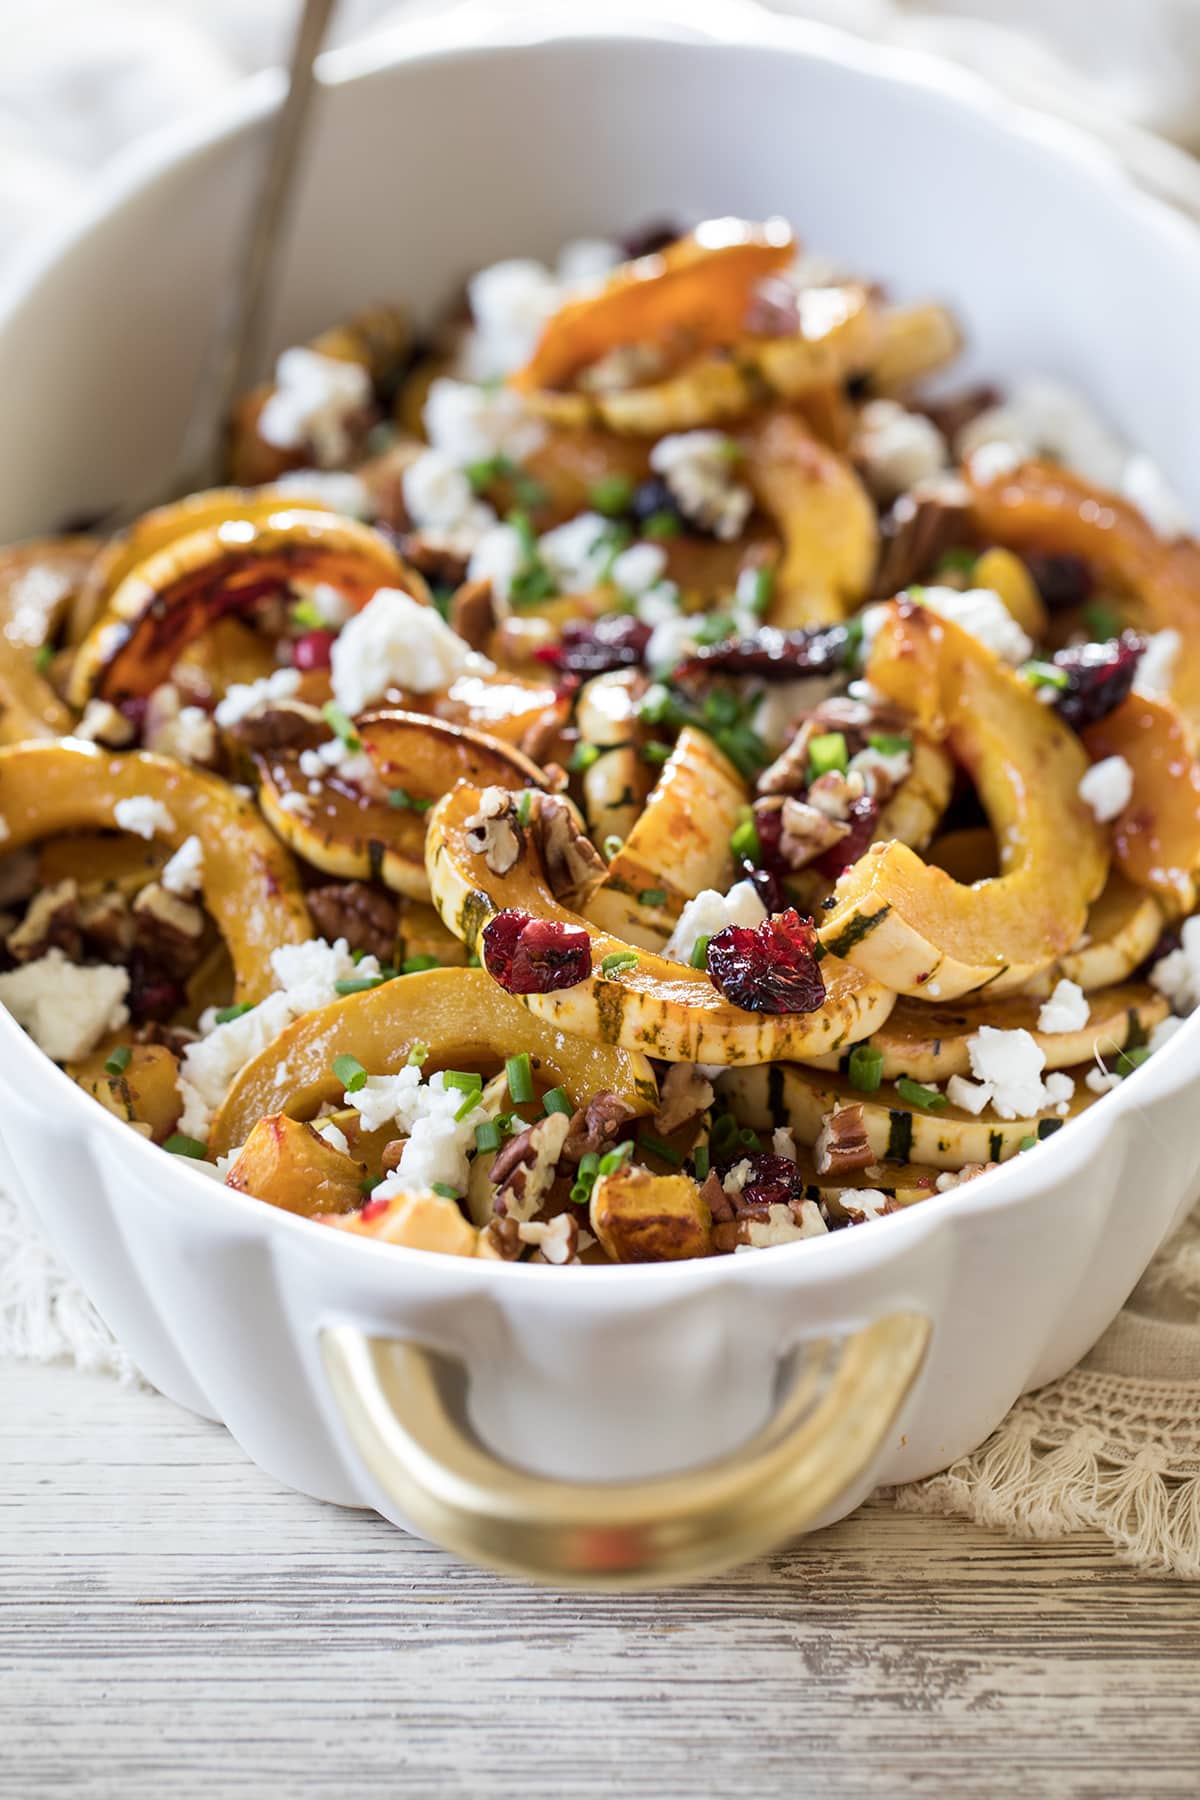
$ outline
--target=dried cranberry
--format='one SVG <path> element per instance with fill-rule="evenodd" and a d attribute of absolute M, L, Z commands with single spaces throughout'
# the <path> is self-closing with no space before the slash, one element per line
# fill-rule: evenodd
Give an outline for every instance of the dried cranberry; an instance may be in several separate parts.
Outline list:
<path fill-rule="evenodd" d="M 641 665 L 652 629 L 630 613 L 608 613 L 594 620 L 576 620 L 565 623 L 560 644 L 545 647 L 537 652 L 539 659 L 568 674 L 588 676 Z"/>
<path fill-rule="evenodd" d="M 628 512 L 635 524 L 643 524 L 653 518 L 667 515 L 676 521 L 681 531 L 695 528 L 686 524 L 675 495 L 665 480 L 659 477 L 651 477 L 639 484 L 635 489 L 630 499 Z"/>
<path fill-rule="evenodd" d="M 827 878 L 835 880 L 848 868 L 857 862 L 871 844 L 879 815 L 879 803 L 870 795 L 863 795 L 850 803 L 849 834 L 827 850 L 817 859 L 816 866 Z"/>
<path fill-rule="evenodd" d="M 752 635 L 701 648 L 691 655 L 673 672 L 676 680 L 703 674 L 750 675 L 766 681 L 788 681 L 800 675 L 832 673 L 846 668 L 852 636 L 844 624 L 785 631 L 764 626 Z"/>
<path fill-rule="evenodd" d="M 167 977 L 135 949 L 131 956 L 129 968 L 130 984 L 127 1001 L 131 1018 L 136 1025 L 146 1022 L 166 1023 L 186 1004 L 187 994 L 183 984 Z"/>
<path fill-rule="evenodd" d="M 683 229 L 676 222 L 663 218 L 650 220 L 619 241 L 627 258 L 634 260 L 644 256 L 659 253 L 684 235 Z"/>
<path fill-rule="evenodd" d="M 1084 604 L 1093 594 L 1095 584 L 1091 567 L 1082 557 L 1071 553 L 1027 552 L 1024 559 L 1044 604 L 1052 611 Z"/>
<path fill-rule="evenodd" d="M 326 670 L 331 667 L 331 653 L 336 634 L 327 629 L 313 629 L 292 642 L 291 650 L 292 665 L 300 671 Z"/>
<path fill-rule="evenodd" d="M 390 1199 L 385 1197 L 378 1199 L 368 1199 L 359 1210 L 360 1221 L 366 1223 L 387 1212 L 390 1205 Z"/>
<path fill-rule="evenodd" d="M 707 949 L 707 969 L 714 983 L 727 999 L 748 1011 L 763 1013 L 807 1013 L 819 1009 L 825 999 L 825 988 L 818 961 L 816 932 L 811 920 L 802 919 L 794 909 L 769 918 L 756 927 L 728 926 L 711 937 Z"/>
<path fill-rule="evenodd" d="M 1060 717 L 1075 730 L 1080 730 L 1106 717 L 1127 698 L 1131 690 L 1146 641 L 1136 633 L 1127 631 L 1118 640 L 1069 647 L 1056 652 L 1052 659 L 1054 666 L 1067 675 L 1067 686 L 1056 693 L 1053 704 Z"/>
<path fill-rule="evenodd" d="M 787 1158 L 766 1153 L 755 1153 L 744 1159 L 751 1164 L 752 1172 L 739 1193 L 731 1196 L 736 1213 L 765 1209 L 774 1204 L 788 1204 L 791 1200 L 803 1198 L 804 1184 L 795 1163 Z"/>
<path fill-rule="evenodd" d="M 482 940 L 482 959 L 486 969 L 503 989 L 513 994 L 541 994 L 572 987 L 590 975 L 592 964 L 590 935 L 584 928 L 560 922 L 537 919 L 521 909 L 505 909 L 493 916 L 484 929 Z"/>

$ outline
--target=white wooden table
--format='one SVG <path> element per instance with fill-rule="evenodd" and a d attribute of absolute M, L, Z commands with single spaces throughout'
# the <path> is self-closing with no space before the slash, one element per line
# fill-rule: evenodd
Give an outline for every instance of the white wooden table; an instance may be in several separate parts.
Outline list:
<path fill-rule="evenodd" d="M 630 1598 L 562 1596 L 520 1588 L 464 1568 L 371 1515 L 321 1506 L 282 1489 L 251 1467 L 226 1434 L 157 1398 L 63 1370 L 0 1365 L 0 1798 L 13 1800 L 68 1794 L 81 1800 L 240 1800 L 246 1796 L 414 1796 L 697 1800 L 698 1795 L 1018 1797 L 1195 1795 L 1200 1788 L 1200 1593 L 1129 1573 L 1094 1541 L 1023 1547 L 957 1522 L 910 1519 L 879 1505 L 786 1553 L 696 1590 Z"/>

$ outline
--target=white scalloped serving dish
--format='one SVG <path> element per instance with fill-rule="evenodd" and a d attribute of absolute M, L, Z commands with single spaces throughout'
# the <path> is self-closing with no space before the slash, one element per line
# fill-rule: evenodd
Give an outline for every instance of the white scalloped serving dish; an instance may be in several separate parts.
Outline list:
<path fill-rule="evenodd" d="M 825 1516 L 846 1512 L 873 1486 L 935 1471 L 982 1440 L 1021 1392 L 1067 1370 L 1105 1328 L 1194 1194 L 1200 1163 L 1195 1114 L 1200 1018 L 1101 1105 L 987 1179 L 868 1226 L 768 1252 L 683 1264 L 561 1271 L 429 1256 L 330 1232 L 229 1191 L 144 1143 L 92 1103 L 0 1013 L 0 1127 L 14 1169 L 63 1254 L 152 1383 L 186 1406 L 224 1422 L 251 1456 L 281 1481 L 319 1497 L 406 1516 L 367 1467 L 332 1396 L 318 1336 L 331 1323 L 428 1345 L 466 1363 L 473 1423 L 496 1453 L 533 1470 L 575 1481 L 652 1477 L 732 1452 L 771 1415 L 781 1360 L 796 1343 L 902 1311 L 926 1314 L 934 1329 L 923 1369 L 894 1426 Z M 1200 240 L 1189 226 L 1138 191 L 1103 149 L 1001 102 L 969 77 L 739 7 L 710 25 L 616 26 L 586 38 L 450 22 L 328 63 L 312 159 L 289 254 L 277 342 L 294 342 L 368 299 L 398 294 L 431 311 L 468 268 L 658 214 L 783 213 L 815 244 L 885 278 L 896 294 L 944 296 L 969 324 L 976 366 L 1005 373 L 1032 367 L 1078 380 L 1200 509 L 1199 412 Z M 0 542 L 145 488 L 169 458 L 227 261 L 250 151 L 277 89 L 256 82 L 217 118 L 128 158 L 84 216 L 26 261 L 0 297 L 0 386 L 12 455 L 0 497 Z"/>

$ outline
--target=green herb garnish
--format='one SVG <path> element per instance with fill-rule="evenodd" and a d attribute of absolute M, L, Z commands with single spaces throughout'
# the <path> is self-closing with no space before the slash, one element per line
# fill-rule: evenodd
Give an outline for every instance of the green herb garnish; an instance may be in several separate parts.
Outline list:
<path fill-rule="evenodd" d="M 441 967 L 440 959 L 436 956 L 427 953 L 412 956 L 404 959 L 401 965 L 401 974 L 408 975 Z"/>
<path fill-rule="evenodd" d="M 379 975 L 350 978 L 336 981 L 334 985 L 336 993 L 340 996 L 352 995 L 373 990 L 384 983 L 387 978 L 381 972 Z"/>
<path fill-rule="evenodd" d="M 670 1165 L 677 1167 L 682 1165 L 683 1157 L 681 1153 L 668 1143 L 650 1133 L 642 1133 L 638 1139 L 638 1147 L 650 1154 L 656 1156 Z"/>
<path fill-rule="evenodd" d="M 712 934 L 700 934 L 695 941 L 689 961 L 691 967 L 700 970 L 707 970 L 707 953 Z"/>
<path fill-rule="evenodd" d="M 913 740 L 908 736 L 884 734 L 869 734 L 868 745 L 880 755 L 891 756 L 911 753 Z"/>
<path fill-rule="evenodd" d="M 359 1092 L 365 1085 L 368 1078 L 366 1069 L 353 1055 L 343 1053 L 334 1058 L 331 1071 L 347 1093 Z"/>
<path fill-rule="evenodd" d="M 499 1124 L 493 1120 L 487 1120 L 475 1126 L 475 1143 L 477 1152 L 483 1153 L 497 1151 L 501 1146 L 503 1135 Z"/>
<path fill-rule="evenodd" d="M 869 1093 L 877 1091 L 881 1084 L 884 1061 L 883 1052 L 866 1043 L 855 1046 L 850 1053 L 847 1070 L 849 1081 L 858 1091 Z"/>
<path fill-rule="evenodd" d="M 595 764 L 601 754 L 600 748 L 595 744 L 581 740 L 574 748 L 568 761 L 567 767 L 572 772 L 584 772 Z"/>
<path fill-rule="evenodd" d="M 396 810 L 410 810 L 422 814 L 430 810 L 434 803 L 432 799 L 413 796 L 403 788 L 395 788 L 388 792 L 388 806 Z"/>
<path fill-rule="evenodd" d="M 548 1091 L 543 1097 L 543 1106 L 546 1114 L 561 1113 L 571 1117 L 575 1109 L 565 1089 L 561 1087 L 556 1087 Z"/>
<path fill-rule="evenodd" d="M 254 1009 L 255 1003 L 237 1003 L 217 1010 L 214 1016 L 216 1024 L 221 1025 L 229 1023 L 243 1016 Z"/>
<path fill-rule="evenodd" d="M 331 700 L 322 707 L 322 717 L 333 733 L 343 744 L 348 751 L 356 753 L 362 749 L 362 742 L 355 729 L 353 722 L 341 706 L 335 701 Z"/>
<path fill-rule="evenodd" d="M 643 538 L 661 541 L 673 539 L 683 534 L 683 524 L 678 515 L 666 509 L 651 513 L 642 523 L 640 529 Z"/>
<path fill-rule="evenodd" d="M 900 1076 L 895 1083 L 897 1095 L 910 1105 L 924 1111 L 938 1111 L 948 1104 L 946 1096 L 936 1089 L 917 1082 L 906 1076 Z"/>
<path fill-rule="evenodd" d="M 637 965 L 639 959 L 635 951 L 621 951 L 611 953 L 603 958 L 600 965 L 602 973 L 606 976 L 611 976 Z"/>
<path fill-rule="evenodd" d="M 618 1145 L 612 1150 L 601 1156 L 598 1171 L 600 1176 L 608 1176 L 617 1173 L 632 1155 L 634 1145 L 630 1142 L 625 1142 Z"/>
<path fill-rule="evenodd" d="M 809 759 L 808 778 L 811 783 L 826 773 L 845 773 L 849 763 L 848 747 L 845 736 L 840 730 L 816 735 L 808 742 Z"/>
<path fill-rule="evenodd" d="M 431 1189 L 434 1194 L 455 1201 L 460 1199 L 459 1190 L 451 1184 L 435 1180 L 431 1185 Z"/>
<path fill-rule="evenodd" d="M 588 500 L 592 509 L 608 517 L 618 517 L 627 511 L 634 489 L 632 478 L 625 474 L 617 473 L 599 479 L 588 489 Z"/>
<path fill-rule="evenodd" d="M 521 1053 L 506 1060 L 505 1070 L 508 1089 L 511 1099 L 516 1106 L 534 1100 L 534 1084 L 531 1060 L 529 1053 Z"/>
<path fill-rule="evenodd" d="M 122 1075 L 130 1063 L 132 1055 L 132 1049 L 128 1046 L 122 1045 L 114 1048 L 104 1064 L 104 1072 L 112 1077 L 118 1077 Z"/>
<path fill-rule="evenodd" d="M 207 1160 L 208 1150 L 207 1144 L 185 1134 L 175 1133 L 168 1137 L 162 1146 L 168 1153 L 198 1160 Z"/>
<path fill-rule="evenodd" d="M 666 890 L 661 888 L 646 888 L 639 891 L 637 898 L 640 904 L 651 907 L 659 907 L 665 904 L 667 899 Z"/>

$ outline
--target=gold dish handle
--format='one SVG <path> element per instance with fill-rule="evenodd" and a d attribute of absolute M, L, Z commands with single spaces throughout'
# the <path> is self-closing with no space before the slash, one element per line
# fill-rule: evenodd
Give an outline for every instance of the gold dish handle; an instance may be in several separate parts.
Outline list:
<path fill-rule="evenodd" d="M 348 1323 L 325 1328 L 321 1354 L 335 1399 L 357 1453 L 391 1506 L 421 1535 L 476 1564 L 557 1587 L 623 1591 L 699 1579 L 748 1560 L 811 1528 L 866 1477 L 920 1371 L 931 1329 L 928 1318 L 896 1312 L 839 1340 L 802 1345 L 798 1373 L 771 1420 L 750 1441 L 706 1467 L 637 1482 L 579 1483 L 539 1476 L 497 1458 L 482 1446 L 446 1395 L 439 1373 L 446 1360 L 426 1347 L 369 1335 Z"/>

